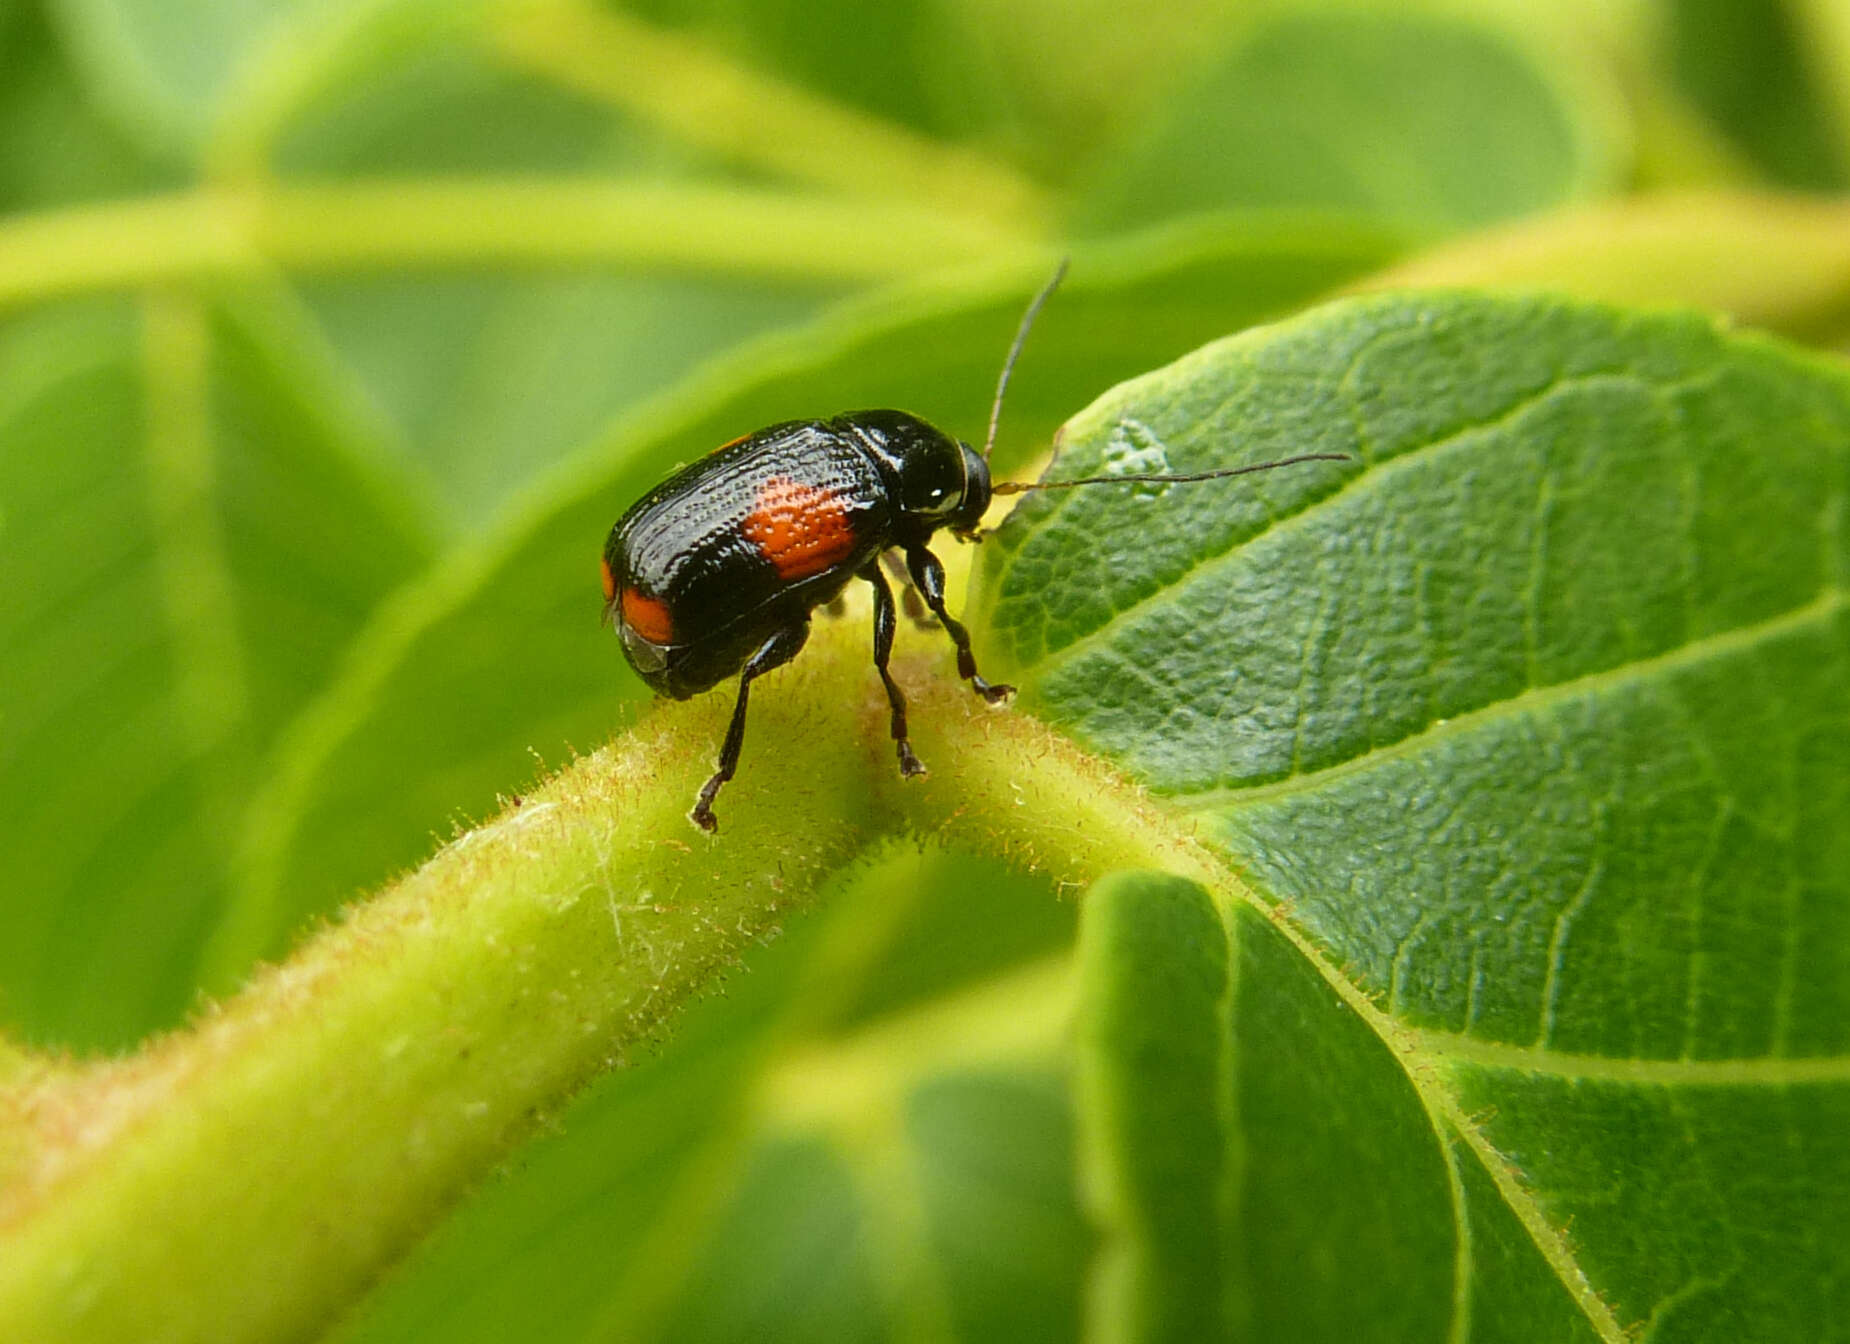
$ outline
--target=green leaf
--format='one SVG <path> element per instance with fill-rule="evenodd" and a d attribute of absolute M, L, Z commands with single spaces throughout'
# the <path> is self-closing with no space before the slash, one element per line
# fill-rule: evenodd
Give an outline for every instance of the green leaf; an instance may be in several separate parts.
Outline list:
<path fill-rule="evenodd" d="M 703 164 L 629 118 L 613 118 L 609 108 L 537 75 L 510 69 L 465 31 L 421 34 L 422 42 L 350 37 L 339 56 L 352 66 L 326 85 L 298 91 L 283 84 L 275 97 L 298 96 L 281 127 L 268 126 L 253 115 L 268 110 L 260 100 L 232 110 L 254 118 L 252 127 L 236 125 L 219 133 L 221 156 L 243 149 L 238 139 L 274 133 L 275 143 L 256 145 L 270 156 L 279 171 L 300 178 L 604 173 L 697 171 Z"/>
<path fill-rule="evenodd" d="M 198 946 L 221 912 L 228 874 L 225 840 L 281 725 L 304 704 L 375 602 L 422 562 L 425 542 L 394 481 L 363 456 L 371 446 L 356 427 L 318 404 L 321 386 L 290 348 L 275 346 L 256 306 L 234 298 L 219 308 L 182 296 L 157 296 L 135 306 L 116 301 L 52 306 L 0 324 L 0 641 L 9 653 L 0 663 L 0 840 L 8 890 L 31 896 L 0 902 L 0 974 L 6 1018 L 38 1038 L 85 1045 L 124 1045 L 183 1010 L 195 988 Z"/>
<path fill-rule="evenodd" d="M 1251 888 L 1252 907 L 1222 910 L 1240 954 L 1234 1015 L 1235 1113 L 1223 1149 L 1248 1175 L 1238 1203 L 1254 1322 L 1313 1338 L 1361 1328 L 1343 1312 L 1375 1293 L 1427 1336 L 1538 1309 L 1592 1338 L 1643 1321 L 1678 1334 L 1732 1319 L 1741 1338 L 1800 1338 L 1831 1313 L 1832 1228 L 1850 1170 L 1843 1125 L 1850 857 L 1836 824 L 1850 806 L 1850 548 L 1841 522 L 1850 482 L 1850 382 L 1839 368 L 1701 319 L 1455 295 L 1371 298 L 1224 342 L 1109 394 L 1067 426 L 1061 473 L 1200 469 L 1321 449 L 1354 457 L 1215 486 L 1098 488 L 1030 498 L 985 551 L 981 605 L 997 670 L 1022 681 L 1024 706 L 1132 772 L 1178 825 L 1196 827 Z M 1100 1121 L 1127 1173 L 1160 1156 L 1162 1140 Z M 1157 1258 L 1176 1244 L 1121 1217 L 1138 1255 Z"/>
<path fill-rule="evenodd" d="M 1784 0 L 1670 0 L 1665 6 L 1669 53 L 1676 78 L 1689 95 L 1772 182 L 1803 189 L 1840 189 L 1850 182 L 1850 166 L 1844 162 L 1845 136 L 1835 120 L 1840 109 L 1832 105 L 1814 54 L 1808 51 L 1793 6 Z"/>
<path fill-rule="evenodd" d="M 647 0 L 634 8 L 674 27 L 701 30 L 739 63 L 767 70 L 869 115 L 918 128 L 948 140 L 967 136 L 980 127 L 971 72 L 959 69 L 959 57 L 968 55 L 973 18 L 935 0 L 901 0 L 866 10 L 852 24 L 808 5 L 781 3 L 734 5 L 697 0 Z"/>
<path fill-rule="evenodd" d="M 1214 1338 L 1445 1338 L 1453 1305 L 1454 1232 L 1444 1162 L 1432 1147 L 1431 1125 L 1404 1071 L 1298 952 L 1248 906 L 1227 912 L 1191 881 L 1140 874 L 1102 882 L 1087 894 L 1079 955 L 1088 978 L 1082 1000 L 1093 1027 L 1078 1038 L 1080 1122 L 1088 1147 L 1097 1218 L 1108 1240 L 1094 1287 L 1095 1324 L 1107 1337 L 1128 1340 Z M 1567 1296 L 1530 1268 L 1548 1338 L 1571 1337 L 1575 1323 Z"/>
<path fill-rule="evenodd" d="M 55 0 L 49 7 L 66 34 L 77 66 L 97 90 L 123 130 L 138 137 L 148 149 L 177 156 L 205 135 L 214 107 L 246 61 L 291 18 L 309 13 L 313 7 L 302 3 L 267 4 L 246 0 L 221 0 L 181 7 L 138 0 Z"/>
<path fill-rule="evenodd" d="M 86 102 L 83 91 L 64 59 L 39 7 L 9 6 L 0 17 L 0 212 L 65 203 L 170 184 L 175 174 L 149 161 L 130 140 Z"/>
<path fill-rule="evenodd" d="M 1244 1323 L 1232 1308 L 1227 1201 L 1235 1188 L 1237 1148 L 1227 1141 L 1232 1102 L 1230 1010 L 1233 968 L 1224 926 L 1206 890 L 1182 878 L 1133 873 L 1106 879 L 1086 893 L 1079 948 L 1082 1016 L 1076 1046 L 1075 1100 L 1087 1130 L 1081 1175 L 1095 1213 L 1109 1237 L 1091 1289 L 1096 1328 L 1104 1337 L 1125 1340 L 1229 1337 Z"/>
<path fill-rule="evenodd" d="M 666 33 L 695 36 L 709 53 L 723 52 L 739 70 L 775 75 L 828 96 L 839 111 L 925 132 L 942 145 L 975 145 L 1030 165 L 1045 182 L 1068 183 L 1088 167 L 1130 121 L 1188 79 L 1204 49 L 1243 15 L 1247 0 L 1178 0 L 1125 25 L 1113 0 L 1016 0 L 1004 5 L 948 0 L 904 0 L 858 11 L 851 25 L 830 9 L 780 0 L 645 0 L 626 9 L 647 15 Z M 867 164 L 856 155 L 842 165 L 867 185 Z"/>
<path fill-rule="evenodd" d="M 835 286 L 794 284 L 775 288 L 719 276 L 564 274 L 544 276 L 352 277 L 320 281 L 304 286 L 309 311 L 366 398 L 388 416 L 405 459 L 418 468 L 458 533 L 481 530 L 542 472 L 582 451 L 623 411 L 650 400 L 719 350 L 809 318 Z"/>
<path fill-rule="evenodd" d="M 1595 75 L 1527 43 L 1516 33 L 1457 18 L 1344 6 L 1287 5 L 1254 18 L 1197 84 L 1173 100 L 1142 139 L 1102 172 L 1102 181 L 1078 211 L 1086 229 L 1100 231 L 1196 211 L 1227 207 L 1325 209 L 1391 221 L 1426 233 L 1444 233 L 1509 218 L 1593 193 L 1614 179 L 1621 141 L 1584 85 Z"/>

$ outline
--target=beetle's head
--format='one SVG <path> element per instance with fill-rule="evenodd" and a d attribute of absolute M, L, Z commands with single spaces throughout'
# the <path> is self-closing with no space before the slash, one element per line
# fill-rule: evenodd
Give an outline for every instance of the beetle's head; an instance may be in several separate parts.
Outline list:
<path fill-rule="evenodd" d="M 967 446 L 915 416 L 899 411 L 867 411 L 844 417 L 838 423 L 850 423 L 886 469 L 892 482 L 895 508 L 902 521 L 921 537 L 947 526 L 961 536 L 970 537 L 990 502 L 990 480 L 986 463 Z"/>

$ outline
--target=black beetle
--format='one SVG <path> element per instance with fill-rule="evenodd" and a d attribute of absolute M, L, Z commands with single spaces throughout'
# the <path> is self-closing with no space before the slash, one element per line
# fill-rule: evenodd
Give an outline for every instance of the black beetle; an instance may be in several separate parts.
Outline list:
<path fill-rule="evenodd" d="M 628 662 L 654 691 L 686 699 L 739 672 L 737 699 L 715 772 L 702 787 L 690 817 L 704 831 L 718 828 L 711 803 L 739 764 L 750 683 L 794 658 L 806 642 L 812 613 L 859 577 L 872 585 L 874 600 L 874 663 L 886 690 L 901 774 L 925 773 L 908 740 L 905 697 L 887 669 L 897 623 L 894 597 L 880 566 L 886 551 L 900 551 L 912 583 L 955 644 L 959 674 L 991 705 L 1007 700 L 1015 689 L 980 677 L 967 631 L 945 608 L 943 567 L 927 543 L 944 528 L 972 541 L 994 495 L 1095 484 L 1170 483 L 1216 479 L 1312 460 L 1342 460 L 1341 454 L 1312 454 L 1237 468 L 1184 475 L 1124 475 L 992 486 L 987 463 L 1010 374 L 1036 313 L 1064 275 L 1064 263 L 1027 308 L 1003 365 L 982 454 L 913 415 L 898 410 L 872 410 L 774 425 L 736 439 L 665 479 L 627 511 L 610 532 L 602 558 L 606 616 L 616 625 Z"/>

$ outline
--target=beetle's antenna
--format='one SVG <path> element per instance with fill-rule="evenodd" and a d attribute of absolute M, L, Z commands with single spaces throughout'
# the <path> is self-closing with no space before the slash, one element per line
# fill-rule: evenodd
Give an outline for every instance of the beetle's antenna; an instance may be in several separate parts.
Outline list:
<path fill-rule="evenodd" d="M 1351 461 L 1348 454 L 1330 453 L 1313 453 L 1239 467 L 1198 473 L 1167 475 L 1145 474 L 1125 474 L 1040 482 L 1004 482 L 994 485 L 992 493 L 998 495 L 1015 494 L 1038 490 L 1069 488 L 1079 486 L 1126 483 L 1180 483 L 1204 481 L 1258 472 L 1310 461 Z"/>
<path fill-rule="evenodd" d="M 1068 259 L 1062 258 L 1054 273 L 1031 302 L 1022 317 L 1000 373 L 989 422 L 982 458 L 988 462 L 996 437 L 1003 400 L 1016 361 L 1041 308 L 1062 281 L 1068 269 Z"/>

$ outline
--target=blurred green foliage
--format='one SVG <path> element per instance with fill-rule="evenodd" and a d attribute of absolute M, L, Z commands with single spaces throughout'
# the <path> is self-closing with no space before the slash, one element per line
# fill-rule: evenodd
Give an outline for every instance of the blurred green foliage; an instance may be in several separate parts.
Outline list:
<path fill-rule="evenodd" d="M 1850 165 L 1850 7 L 1833 0 L 1664 0 L 1531 6 L 1516 0 L 1184 0 L 1143 14 L 1103 0 L 915 0 L 837 7 L 781 1 L 40 0 L 0 8 L 0 1022 L 12 1041 L 86 1055 L 130 1050 L 547 769 L 632 723 L 647 699 L 600 625 L 592 558 L 621 508 L 672 465 L 767 421 L 891 403 L 973 438 L 1019 305 L 1063 250 L 1076 262 L 1016 378 L 1000 465 L 1024 469 L 1059 426 L 1108 389 L 1206 343 L 1397 274 L 1719 310 L 1834 352 L 1850 328 Z M 1512 436 L 1525 472 L 1638 504 L 1602 512 L 1489 488 L 1490 456 L 1419 495 L 1428 532 L 1372 554 L 1327 547 L 1295 593 L 1262 583 L 1170 608 L 1102 665 L 1037 663 L 1105 622 L 1006 586 L 1113 528 L 1111 500 L 1021 516 L 978 580 L 979 640 L 1021 669 L 1031 709 L 1137 777 L 1202 824 L 1306 943 L 1249 936 L 1213 975 L 1277 989 L 1251 1010 L 1316 1063 L 1254 1048 L 1252 1129 L 1197 1182 L 1253 1172 L 1238 1264 L 1206 1288 L 1253 1338 L 1595 1338 L 1646 1320 L 1665 1338 L 1831 1338 L 1850 1304 L 1822 1278 L 1775 1311 L 1764 1270 L 1849 1231 L 1850 1151 L 1828 1135 L 1850 1076 L 1712 1088 L 1535 1077 L 1499 1092 L 1496 1060 L 1456 1063 L 1448 1094 L 1555 1204 L 1555 1241 L 1459 1133 L 1416 1149 L 1408 1080 L 1306 965 L 1312 944 L 1397 1023 L 1467 1032 L 1511 998 L 1476 998 L 1491 914 L 1446 889 L 1466 869 L 1479 896 L 1580 890 L 1604 860 L 1538 825 L 1491 862 L 1469 846 L 1403 853 L 1396 818 L 1470 804 L 1418 775 L 1313 799 L 1307 816 L 1240 791 L 1368 753 L 1423 724 L 1713 635 L 1703 612 L 1669 633 L 1653 623 L 1689 595 L 1656 568 L 1734 560 L 1759 587 L 1710 599 L 1753 621 L 1806 600 L 1834 575 L 1760 563 L 1780 538 L 1829 557 L 1802 504 L 1844 492 L 1842 424 L 1823 364 L 1714 351 L 1691 326 L 1654 337 L 1563 319 L 1408 359 L 1380 442 L 1428 443 L 1510 413 L 1595 356 L 1648 390 Z M 1079 1169 L 1149 1173 L 1092 1129 L 1115 1072 L 1108 1013 L 1168 925 L 1143 934 L 1117 889 L 1081 964 L 1085 1050 L 1054 1031 L 1028 1059 L 933 1034 L 964 1005 L 1065 992 L 1076 913 L 1048 884 L 927 839 L 880 850 L 642 1064 L 599 1080 L 343 1319 L 339 1339 L 1070 1338 L 1095 1311 L 1138 1338 L 1162 1332 L 1096 1286 L 1145 1213 L 1081 1189 Z M 1843 801 L 1842 611 L 1822 649 L 1741 671 L 1789 698 L 1783 716 L 1704 685 L 1671 720 L 1582 725 L 1639 770 L 1713 771 L 1722 801 L 1626 843 L 1634 903 L 1586 956 L 1619 1003 L 1589 992 L 1562 1027 L 1577 1058 L 1843 1059 L 1830 1008 L 1850 977 L 1840 912 L 1850 858 L 1804 805 L 1761 815 L 1762 773 Z M 1318 369 L 1343 333 L 1309 326 L 1308 351 L 1252 366 L 1263 403 L 1226 428 L 1288 449 L 1354 427 Z M 1161 588 L 1228 519 L 1179 501 L 1179 514 L 1102 555 L 1145 556 L 1077 586 L 1111 615 Z M 1144 649 L 1183 643 L 1178 610 L 1202 637 L 1164 686 L 1211 686 L 1200 664 L 1249 666 L 1272 692 L 1262 707 L 1100 690 Z M 1711 1017 L 1705 984 L 1745 985 L 1816 939 L 1828 945 L 1791 1004 Z M 908 1031 L 935 1044 L 905 1055 L 876 1135 L 854 1127 L 856 1049 Z M 1538 808 L 1563 777 L 1562 830 L 1615 823 L 1559 744 L 1536 780 L 1500 783 Z M 1682 1189 L 1662 1154 L 1719 1166 L 1783 1144 L 1803 1158 L 1758 1169 L 1774 1220 L 1719 1177 Z M 764 1098 L 797 1060 L 843 1087 L 834 1126 L 793 1119 Z M 1494 594 L 1535 583 L 1552 626 L 1518 669 Z M 1769 872 L 1765 909 L 1679 904 L 1738 863 Z M 1314 680 L 1325 760 L 1265 759 Z M 1610 480 L 1562 460 L 1617 419 L 1638 459 Z M 1510 538 L 1539 510 L 1569 521 L 1549 570 Z M 1652 362 L 1696 350 L 1716 382 L 1704 401 Z M 1708 740 L 1730 721 L 1763 728 L 1754 769 Z M 1446 656 L 1407 647 L 1409 612 L 1448 619 Z M 1643 949 L 1666 942 L 1698 970 L 1646 974 Z M 752 741 L 739 789 L 771 770 L 776 744 Z M 1184 383 L 1176 433 L 1212 420 Z M 1649 526 L 1672 494 L 1691 533 Z M 1454 1282 L 1460 1246 L 1477 1238 L 1476 1279 Z M 1729 497 L 1763 530 L 1728 538 Z M 1549 964 L 1524 944 L 1506 974 Z"/>

